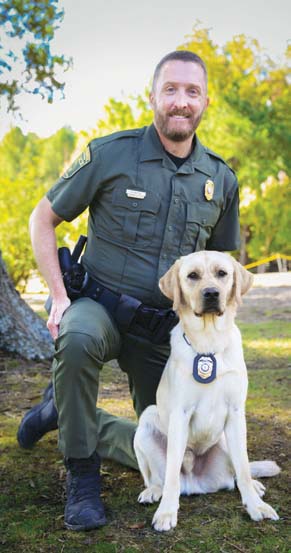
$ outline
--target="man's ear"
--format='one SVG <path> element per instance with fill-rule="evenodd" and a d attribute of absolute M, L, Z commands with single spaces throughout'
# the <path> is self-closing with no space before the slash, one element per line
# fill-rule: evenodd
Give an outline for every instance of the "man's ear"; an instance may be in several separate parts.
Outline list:
<path fill-rule="evenodd" d="M 160 289 L 164 295 L 173 301 L 173 310 L 177 311 L 180 305 L 183 301 L 183 294 L 180 285 L 179 272 L 180 264 L 180 260 L 177 260 L 159 281 L 159 285 Z"/>
<path fill-rule="evenodd" d="M 240 263 L 233 259 L 234 269 L 234 280 L 233 287 L 232 296 L 238 305 L 240 305 L 242 296 L 251 288 L 253 281 L 254 277 L 252 273 L 246 270 Z"/>

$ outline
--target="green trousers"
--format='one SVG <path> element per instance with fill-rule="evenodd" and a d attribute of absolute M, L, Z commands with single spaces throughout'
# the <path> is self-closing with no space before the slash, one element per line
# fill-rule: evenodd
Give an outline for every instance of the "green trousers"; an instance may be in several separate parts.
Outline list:
<path fill-rule="evenodd" d="M 133 440 L 136 424 L 124 418 L 114 416 L 101 409 L 96 408 L 98 393 L 99 373 L 104 363 L 116 358 L 121 369 L 127 373 L 130 391 L 137 418 L 147 406 L 156 402 L 156 390 L 163 370 L 169 355 L 169 344 L 153 345 L 148 341 L 132 335 L 121 336 L 115 324 L 103 306 L 88 298 L 81 298 L 71 304 L 61 320 L 59 335 L 56 341 L 56 350 L 53 365 L 54 394 L 59 420 L 59 447 L 65 457 L 84 458 L 89 457 L 96 448 L 102 458 L 110 458 L 134 468 L 138 468 L 133 448 Z"/>

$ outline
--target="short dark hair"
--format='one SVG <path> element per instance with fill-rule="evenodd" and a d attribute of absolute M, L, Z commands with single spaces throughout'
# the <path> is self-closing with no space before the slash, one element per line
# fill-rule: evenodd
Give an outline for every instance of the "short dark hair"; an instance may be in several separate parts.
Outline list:
<path fill-rule="evenodd" d="M 155 86 L 156 82 L 158 78 L 163 65 L 169 61 L 176 60 L 186 62 L 190 62 L 198 64 L 203 70 L 207 85 L 207 69 L 205 64 L 203 60 L 196 54 L 190 51 L 186 50 L 178 50 L 171 52 L 163 57 L 157 65 L 154 72 L 152 86 L 152 90 Z"/>

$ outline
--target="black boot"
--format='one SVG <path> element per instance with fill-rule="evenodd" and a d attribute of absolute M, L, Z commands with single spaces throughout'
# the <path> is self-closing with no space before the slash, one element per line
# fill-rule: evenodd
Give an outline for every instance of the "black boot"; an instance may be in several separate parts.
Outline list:
<path fill-rule="evenodd" d="M 20 446 L 24 448 L 32 448 L 37 441 L 45 434 L 50 431 L 54 430 L 58 428 L 58 415 L 53 398 L 53 384 L 51 382 L 46 389 L 43 396 L 43 400 L 40 404 L 36 405 L 25 414 L 20 424 L 17 434 L 17 439 Z"/>
<path fill-rule="evenodd" d="M 88 459 L 77 459 L 69 458 L 65 459 L 65 465 L 67 469 L 67 501 L 65 509 L 65 525 L 68 529 L 77 531 L 94 529 L 105 524 L 106 519 L 103 505 L 100 498 L 100 458 L 95 451 Z"/>

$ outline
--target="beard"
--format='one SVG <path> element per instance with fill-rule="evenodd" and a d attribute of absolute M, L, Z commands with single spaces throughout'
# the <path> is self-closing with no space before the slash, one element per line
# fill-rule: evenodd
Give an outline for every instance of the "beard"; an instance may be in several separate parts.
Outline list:
<path fill-rule="evenodd" d="M 155 122 L 158 130 L 167 138 L 175 142 L 182 142 L 187 139 L 194 135 L 196 130 L 198 127 L 202 118 L 204 110 L 199 114 L 195 115 L 187 110 L 187 112 L 179 110 L 180 111 L 176 110 L 166 114 L 162 112 L 155 108 Z M 187 117 L 187 126 L 183 128 L 179 128 L 179 124 L 178 120 L 175 127 L 175 120 L 172 116 L 179 115 Z"/>

